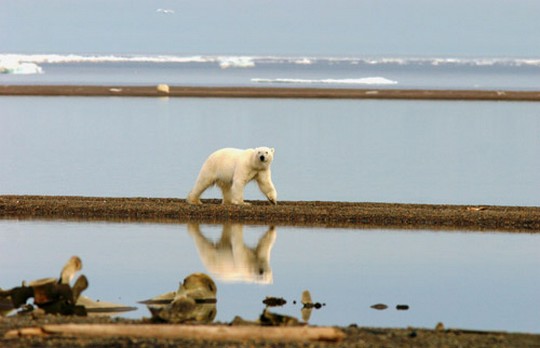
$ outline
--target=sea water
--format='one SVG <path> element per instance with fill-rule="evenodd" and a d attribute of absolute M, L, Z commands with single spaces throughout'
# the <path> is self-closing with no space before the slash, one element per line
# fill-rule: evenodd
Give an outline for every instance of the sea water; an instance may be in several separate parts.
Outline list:
<path fill-rule="evenodd" d="M 311 100 L 160 98 L 2 97 L 0 101 L 0 194 L 111 196 L 185 197 L 194 183 L 202 163 L 209 154 L 222 147 L 246 148 L 265 145 L 275 148 L 272 177 L 278 192 L 278 200 L 324 200 L 333 201 L 521 205 L 540 206 L 540 103 L 344 100 Z M 253 183 L 247 186 L 246 199 L 265 199 Z M 202 198 L 221 197 L 218 189 L 210 189 Z"/>
<path fill-rule="evenodd" d="M 264 308 L 262 301 L 268 296 L 281 297 L 288 301 L 284 307 L 270 308 L 272 312 L 301 318 L 301 292 L 309 290 L 314 301 L 325 305 L 311 312 L 309 323 L 316 325 L 357 325 L 373 327 L 419 327 L 434 328 L 440 321 L 448 328 L 540 333 L 537 295 L 540 290 L 537 253 L 540 246 L 540 236 L 527 234 L 339 229 L 279 227 L 233 225 L 232 230 L 242 242 L 234 247 L 253 248 L 261 244 L 269 253 L 257 260 L 257 273 L 249 262 L 231 264 L 231 250 L 212 247 L 204 249 L 196 240 L 201 237 L 214 244 L 223 236 L 224 226 L 204 224 L 196 227 L 179 224 L 139 224 L 0 220 L 0 288 L 5 289 L 21 285 L 21 281 L 57 276 L 65 262 L 73 255 L 81 256 L 83 263 L 82 273 L 89 279 L 89 287 L 83 294 L 93 299 L 137 307 L 137 311 L 121 314 L 131 318 L 150 317 L 149 310 L 138 302 L 176 289 L 186 276 L 195 272 L 206 272 L 217 283 L 217 321 L 230 323 L 237 314 L 247 320 L 256 320 Z M 370 307 L 376 304 L 388 305 L 387 310 L 375 310 Z M 261 240 L 270 232 L 275 234 L 269 243 Z M 407 305 L 409 310 L 397 310 L 396 305 Z M 260 274 L 260 265 L 264 265 L 264 282 Z M 212 262 L 229 266 L 219 268 Z"/>
<path fill-rule="evenodd" d="M 57 84 L 92 85 L 151 85 L 165 83 L 172 85 L 191 86 L 292 87 L 438 89 L 507 90 L 540 90 L 540 59 L 503 58 L 375 57 L 247 56 L 186 56 L 152 55 L 46 55 L 0 54 L 0 70 L 4 66 L 4 74 L 0 74 L 0 84 Z"/>

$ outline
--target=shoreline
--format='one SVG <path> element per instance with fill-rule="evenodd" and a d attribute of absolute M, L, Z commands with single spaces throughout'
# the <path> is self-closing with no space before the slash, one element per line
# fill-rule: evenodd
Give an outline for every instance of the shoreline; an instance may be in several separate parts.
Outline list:
<path fill-rule="evenodd" d="M 491 231 L 540 233 L 540 207 L 528 207 L 411 204 L 355 202 L 292 201 L 283 201 L 274 206 L 265 201 L 248 201 L 252 204 L 248 206 L 222 205 L 220 200 L 214 199 L 203 200 L 203 205 L 195 206 L 187 204 L 184 199 L 174 198 L 143 198 L 56 196 L 4 195 L 0 195 L 0 219 L 50 219 L 96 221 L 180 223 L 194 222 L 207 223 L 237 223 L 261 225 L 352 228 L 366 228 L 417 229 Z"/>
<path fill-rule="evenodd" d="M 491 90 L 444 90 L 422 89 L 380 89 L 320 88 L 260 87 L 207 87 L 185 86 L 169 86 L 168 91 L 158 90 L 157 86 L 79 85 L 0 85 L 0 96 L 76 96 L 99 97 L 111 96 L 122 97 L 174 97 L 213 98 L 280 98 L 303 99 L 391 99 L 414 100 L 459 100 L 482 101 L 524 101 L 535 102 L 540 101 L 540 91 L 513 91 Z"/>
<path fill-rule="evenodd" d="M 497 331 L 483 331 L 446 328 L 441 324 L 434 329 L 410 327 L 406 328 L 386 328 L 364 327 L 355 324 L 345 327 L 319 327 L 315 326 L 291 327 L 269 327 L 231 326 L 225 323 L 216 323 L 196 326 L 190 325 L 153 324 L 145 320 L 128 320 L 119 318 L 58 316 L 49 315 L 41 316 L 19 315 L 11 317 L 0 317 L 0 347 L 22 348 L 43 346 L 52 347 L 183 347 L 195 348 L 213 346 L 242 347 L 273 347 L 277 346 L 286 348 L 307 347 L 465 347 L 537 347 L 540 343 L 540 334 Z M 272 338 L 271 331 L 287 333 L 290 329 L 299 331 L 303 335 L 295 340 L 288 339 L 285 334 Z M 331 337 L 326 336 L 310 337 L 302 333 L 323 329 L 335 334 Z M 221 337 L 213 337 L 197 334 L 197 331 L 219 332 Z M 248 335 L 236 338 L 226 333 L 244 330 Z M 259 332 L 255 338 L 250 332 Z M 181 334 L 174 335 L 175 331 Z"/>
<path fill-rule="evenodd" d="M 488 347 L 532 347 L 540 344 L 540 335 L 532 333 L 521 333 L 498 331 L 483 331 L 446 328 L 441 324 L 434 329 L 409 327 L 405 328 L 386 328 L 364 327 L 355 324 L 345 327 L 319 327 L 315 326 L 293 327 L 235 327 L 225 323 L 195 326 L 187 324 L 152 324 L 145 320 L 129 320 L 118 318 L 99 317 L 39 316 L 19 316 L 0 318 L 0 347 L 21 348 L 42 346 L 53 347 L 185 347 L 192 348 L 222 346 L 241 348 L 254 347 L 276 347 L 293 348 L 308 347 L 394 347 L 469 347 L 473 348 Z M 330 339 L 323 337 L 312 339 L 302 333 L 320 329 L 336 333 Z M 224 333 L 244 330 L 249 335 L 239 339 L 227 338 Z M 284 334 L 290 330 L 296 330 L 305 335 L 295 340 L 288 339 Z M 221 333 L 222 337 L 209 337 L 196 333 L 203 330 Z M 263 335 L 265 331 L 283 332 L 282 338 Z M 128 329 L 126 334 L 113 334 Z M 252 332 L 260 333 L 253 337 Z M 179 332 L 175 335 L 168 334 Z"/>

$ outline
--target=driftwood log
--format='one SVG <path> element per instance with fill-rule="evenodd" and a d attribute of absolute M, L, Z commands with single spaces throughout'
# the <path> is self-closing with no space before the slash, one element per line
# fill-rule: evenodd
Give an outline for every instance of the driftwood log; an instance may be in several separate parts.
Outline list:
<path fill-rule="evenodd" d="M 15 338 L 31 336 L 49 336 L 54 335 L 76 337 L 129 337 L 171 339 L 197 339 L 217 341 L 235 341 L 268 340 L 284 342 L 299 341 L 319 341 L 336 342 L 345 338 L 344 332 L 339 329 L 331 327 L 264 327 L 248 326 L 188 325 L 134 325 L 112 324 L 67 324 L 63 325 L 45 325 L 40 327 L 26 328 L 8 331 L 4 338 Z"/>

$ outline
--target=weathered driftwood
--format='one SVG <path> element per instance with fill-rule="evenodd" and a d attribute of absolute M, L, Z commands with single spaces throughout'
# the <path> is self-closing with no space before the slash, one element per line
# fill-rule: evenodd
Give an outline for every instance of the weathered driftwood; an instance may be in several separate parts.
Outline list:
<path fill-rule="evenodd" d="M 104 315 L 137 309 L 134 307 L 129 307 L 108 302 L 98 302 L 86 297 L 80 295 L 89 285 L 88 279 L 83 275 L 79 276 L 72 287 L 70 284 L 76 273 L 82 269 L 82 260 L 77 256 L 72 256 L 64 266 L 60 274 L 59 278 L 53 277 L 38 279 L 27 283 L 23 282 L 22 286 L 13 288 L 9 290 L 0 290 L 0 313 L 3 312 L 7 313 L 12 310 L 25 306 L 30 298 L 34 298 L 34 304 L 49 314 L 75 315 L 79 315 L 83 316 L 89 313 Z"/>
<path fill-rule="evenodd" d="M 141 302 L 146 304 L 152 315 L 152 319 L 157 322 L 162 322 L 178 324 L 183 323 L 209 323 L 213 321 L 217 313 L 216 304 L 217 300 L 216 298 L 217 288 L 215 282 L 207 275 L 203 273 L 194 273 L 185 278 L 176 292 L 169 292 Z"/>
<path fill-rule="evenodd" d="M 129 337 L 171 339 L 198 339 L 218 341 L 238 341 L 261 340 L 286 341 L 325 341 L 336 342 L 344 339 L 345 335 L 343 331 L 332 327 L 269 327 L 247 326 L 221 326 L 167 325 L 133 325 L 111 324 L 66 324 L 64 325 L 45 325 L 41 327 L 27 328 L 12 330 L 6 333 L 5 338 L 16 338 L 24 336 L 44 336 L 55 335 L 81 337 Z"/>

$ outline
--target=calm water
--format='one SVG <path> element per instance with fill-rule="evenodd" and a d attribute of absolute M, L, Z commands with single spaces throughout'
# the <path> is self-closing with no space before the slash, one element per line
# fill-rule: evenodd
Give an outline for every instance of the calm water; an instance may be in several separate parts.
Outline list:
<path fill-rule="evenodd" d="M 248 148 L 264 145 L 276 148 L 272 174 L 280 200 L 314 200 L 518 205 L 540 206 L 540 103 L 385 101 L 194 99 L 2 97 L 0 104 L 0 194 L 24 194 L 114 196 L 184 197 L 191 188 L 204 159 L 213 151 L 222 147 Z M 255 185 L 248 185 L 247 199 L 263 199 Z M 219 197 L 219 190 L 206 192 L 205 197 Z"/>
<path fill-rule="evenodd" d="M 202 240 L 216 241 L 223 236 L 224 227 L 219 225 L 186 226 L 181 225 L 20 221 L 2 220 L 0 224 L 0 287 L 7 288 L 19 285 L 21 281 L 57 275 L 69 256 L 78 255 L 83 259 L 83 273 L 89 278 L 90 286 L 84 295 L 94 298 L 139 307 L 137 311 L 124 314 L 136 318 L 149 315 L 147 309 L 136 302 L 176 289 L 182 278 L 194 272 L 206 272 L 215 279 L 218 287 L 217 320 L 228 322 L 237 314 L 246 319 L 255 319 L 263 309 L 262 300 L 267 296 L 278 296 L 288 300 L 288 305 L 274 312 L 300 317 L 300 305 L 291 304 L 294 300 L 299 301 L 302 290 L 310 290 L 314 301 L 325 303 L 326 307 L 312 312 L 310 323 L 318 325 L 347 325 L 353 323 L 366 326 L 398 327 L 417 326 L 430 328 L 442 321 L 447 327 L 458 328 L 540 332 L 538 320 L 540 281 L 538 251 L 540 247 L 540 236 L 524 234 L 367 230 L 277 227 L 272 233 L 266 226 L 230 226 L 229 233 L 243 241 L 242 246 L 253 248 L 259 243 L 268 250 L 268 256 L 257 260 L 265 269 L 263 280 L 251 272 L 252 264 L 238 262 L 232 267 L 230 250 L 205 247 Z M 369 308 L 378 302 L 390 306 L 387 310 L 379 311 Z M 410 305 L 409 311 L 396 311 L 396 304 Z M 229 267 L 217 267 L 211 261 L 213 257 Z"/>
<path fill-rule="evenodd" d="M 464 89 L 483 90 L 540 90 L 540 59 L 492 58 L 452 58 L 430 57 L 425 58 L 403 57 L 321 57 L 301 56 L 291 57 L 261 56 L 199 56 L 123 55 L 4 55 L 0 54 L 0 68 L 14 65 L 13 73 L 0 74 L 0 84 L 61 84 L 120 85 L 154 85 L 160 83 L 188 86 L 314 87 L 339 88 Z"/>

